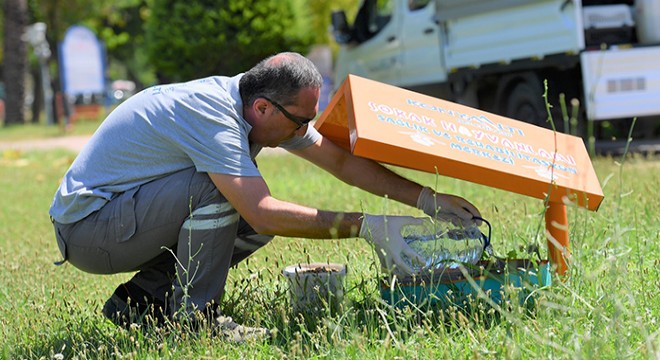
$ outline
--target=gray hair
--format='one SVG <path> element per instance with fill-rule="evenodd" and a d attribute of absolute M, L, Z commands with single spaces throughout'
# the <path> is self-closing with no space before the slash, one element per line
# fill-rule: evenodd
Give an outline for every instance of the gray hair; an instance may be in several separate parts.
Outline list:
<path fill-rule="evenodd" d="M 307 88 L 321 88 L 323 81 L 321 74 L 311 61 L 298 53 L 290 52 L 284 52 L 266 58 L 245 73 L 239 82 L 240 95 L 244 105 L 251 105 L 258 97 L 266 97 L 283 105 L 289 105 L 294 103 L 300 90 Z"/>

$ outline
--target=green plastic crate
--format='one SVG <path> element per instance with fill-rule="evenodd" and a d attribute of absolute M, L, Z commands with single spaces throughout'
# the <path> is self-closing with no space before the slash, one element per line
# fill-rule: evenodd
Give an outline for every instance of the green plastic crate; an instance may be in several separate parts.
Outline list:
<path fill-rule="evenodd" d="M 533 290 L 551 285 L 551 273 L 548 261 L 533 262 L 528 260 L 509 260 L 483 261 L 469 267 L 447 269 L 419 277 L 406 277 L 398 280 L 382 279 L 381 284 L 381 298 L 389 304 L 394 306 L 421 305 L 439 305 L 444 307 L 454 305 L 460 306 L 470 299 L 477 299 L 480 290 L 496 304 L 502 304 L 505 286 L 518 288 L 518 297 L 521 304 L 533 304 L 534 299 Z"/>

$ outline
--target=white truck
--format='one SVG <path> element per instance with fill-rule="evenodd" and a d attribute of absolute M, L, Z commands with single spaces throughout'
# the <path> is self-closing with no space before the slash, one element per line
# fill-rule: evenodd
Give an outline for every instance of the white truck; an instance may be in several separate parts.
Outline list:
<path fill-rule="evenodd" d="M 332 13 L 333 34 L 340 46 L 335 65 L 334 83 L 337 88 L 349 73 L 548 127 L 544 95 L 544 80 L 548 82 L 548 100 L 553 106 L 553 118 L 557 128 L 562 129 L 559 94 L 563 93 L 567 102 L 574 98 L 580 101 L 579 117 L 591 120 L 613 120 L 606 124 L 619 126 L 619 135 L 626 135 L 631 122 L 620 120 L 639 117 L 638 128 L 645 132 L 646 137 L 658 138 L 660 111 L 660 0 L 596 1 L 573 0 L 364 0 L 353 23 L 348 23 L 343 9 Z M 608 138 L 607 130 L 601 126 L 597 137 Z"/>

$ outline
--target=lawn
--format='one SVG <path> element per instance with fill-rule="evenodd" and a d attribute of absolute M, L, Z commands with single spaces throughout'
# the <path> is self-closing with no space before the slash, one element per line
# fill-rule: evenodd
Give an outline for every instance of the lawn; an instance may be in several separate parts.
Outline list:
<path fill-rule="evenodd" d="M 278 329 L 277 337 L 269 344 L 232 344 L 201 334 L 163 330 L 119 329 L 104 319 L 99 311 L 118 283 L 129 279 L 131 274 L 104 276 L 86 274 L 67 264 L 58 267 L 53 264 L 59 257 L 47 211 L 58 181 L 76 154 L 56 150 L 45 152 L 4 151 L 0 159 L 0 275 L 0 358 L 298 358 L 349 358 L 372 359 L 409 358 L 600 358 L 660 358 L 660 230 L 659 159 L 636 156 L 625 159 L 597 158 L 595 167 L 606 197 L 598 213 L 570 208 L 572 259 L 568 277 L 536 293 L 536 306 L 531 311 L 514 303 L 494 308 L 476 300 L 470 310 L 425 308 L 392 308 L 380 300 L 377 268 L 371 248 L 361 239 L 331 240 L 320 241 L 279 237 L 248 260 L 232 270 L 222 308 L 238 322 Z M 395 170 L 442 191 L 460 195 L 474 202 L 493 225 L 493 247 L 498 256 L 520 256 L 529 245 L 538 244 L 545 257 L 545 241 L 542 237 L 543 210 L 541 201 L 461 181 L 405 170 Z M 257 159 L 275 197 L 327 209 L 415 215 L 421 212 L 349 187 L 290 155 L 265 155 Z M 347 287 L 343 313 L 311 321 L 289 314 L 288 285 L 281 272 L 285 266 L 308 261 L 326 261 L 348 264 Z"/>
<path fill-rule="evenodd" d="M 0 141 L 7 142 L 26 140 L 45 139 L 73 135 L 91 135 L 101 123 L 104 118 L 100 117 L 97 119 L 86 119 L 78 121 L 66 127 L 62 124 L 52 125 L 45 125 L 41 123 L 33 124 L 32 123 L 7 126 L 0 125 Z M 104 110 L 104 114 L 110 110 Z"/>

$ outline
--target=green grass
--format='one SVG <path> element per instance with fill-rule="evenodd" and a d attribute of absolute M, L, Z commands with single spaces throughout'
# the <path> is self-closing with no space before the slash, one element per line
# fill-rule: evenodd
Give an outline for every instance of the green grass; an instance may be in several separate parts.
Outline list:
<path fill-rule="evenodd" d="M 73 135 L 91 135 L 101 123 L 104 116 L 102 116 L 97 119 L 91 119 L 78 121 L 66 128 L 61 124 L 46 126 L 43 124 L 31 124 L 33 123 L 5 126 L 0 126 L 0 141 L 12 141 L 27 140 L 49 138 Z"/>
<path fill-rule="evenodd" d="M 132 274 L 105 276 L 86 274 L 67 264 L 56 268 L 53 264 L 59 257 L 47 211 L 59 180 L 75 155 L 66 151 L 26 152 L 6 151 L 0 158 L 0 305 L 0 358 L 50 358 L 59 353 L 65 358 L 349 358 L 376 359 L 405 358 L 600 358 L 657 358 L 660 354 L 660 228 L 658 224 L 660 197 L 657 192 L 660 164 L 657 158 L 630 157 L 622 167 L 611 157 L 594 160 L 606 197 L 598 213 L 570 208 L 572 260 L 568 278 L 538 293 L 535 312 L 511 303 L 497 310 L 477 301 L 470 311 L 395 309 L 379 301 L 378 274 L 374 256 L 363 239 L 321 240 L 278 238 L 231 271 L 223 306 L 225 312 L 244 324 L 277 328 L 278 334 L 272 344 L 231 344 L 206 336 L 174 331 L 127 331 L 115 327 L 103 318 L 99 311 L 118 283 L 127 280 Z M 422 213 L 349 187 L 292 156 L 270 156 L 257 159 L 275 197 L 327 209 L 414 215 Z M 493 225 L 494 249 L 500 256 L 538 242 L 545 256 L 545 240 L 541 240 L 542 201 L 452 179 L 396 169 L 422 183 L 471 199 Z M 321 319 L 316 325 L 288 314 L 287 282 L 280 272 L 285 266 L 305 261 L 327 261 L 348 264 L 344 315 Z"/>

